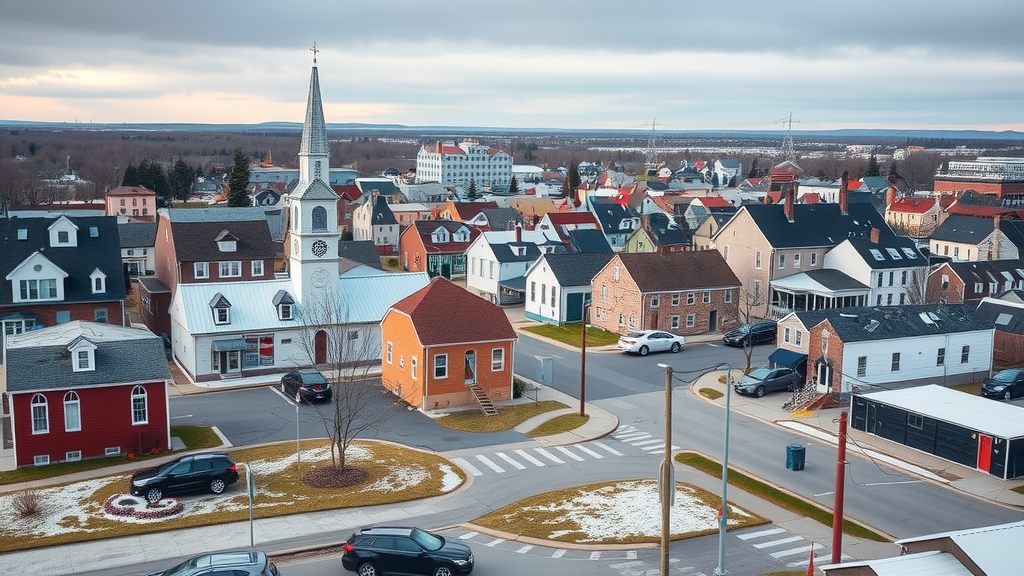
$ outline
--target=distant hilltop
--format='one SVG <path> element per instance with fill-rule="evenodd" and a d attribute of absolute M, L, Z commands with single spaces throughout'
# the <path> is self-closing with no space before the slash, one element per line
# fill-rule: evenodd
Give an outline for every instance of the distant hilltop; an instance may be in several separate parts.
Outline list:
<path fill-rule="evenodd" d="M 25 121 L 0 119 L 0 129 L 110 131 L 159 131 L 250 132 L 301 132 L 303 124 L 295 122 L 269 122 L 249 124 L 157 123 L 90 123 Z M 487 135 L 494 134 L 519 135 L 544 135 L 567 134 L 633 137 L 651 134 L 647 129 L 582 129 L 437 126 L 409 126 L 397 124 L 327 123 L 328 131 L 363 133 L 387 132 L 425 134 Z M 852 128 L 832 130 L 793 130 L 793 136 L 802 139 L 823 137 L 842 138 L 899 139 L 916 138 L 974 140 L 1024 140 L 1024 132 L 1014 131 L 891 129 Z M 786 130 L 774 129 L 770 130 L 658 130 L 658 138 L 689 137 L 741 137 L 762 138 L 767 136 L 782 137 Z"/>

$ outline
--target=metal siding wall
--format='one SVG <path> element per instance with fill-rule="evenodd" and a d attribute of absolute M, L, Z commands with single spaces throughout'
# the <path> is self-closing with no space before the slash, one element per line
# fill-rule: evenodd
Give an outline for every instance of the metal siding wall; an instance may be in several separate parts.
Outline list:
<path fill-rule="evenodd" d="M 977 455 L 978 445 L 977 434 L 970 430 L 951 424 L 943 422 L 937 422 L 935 455 L 945 458 L 975 469 L 977 465 Z"/>

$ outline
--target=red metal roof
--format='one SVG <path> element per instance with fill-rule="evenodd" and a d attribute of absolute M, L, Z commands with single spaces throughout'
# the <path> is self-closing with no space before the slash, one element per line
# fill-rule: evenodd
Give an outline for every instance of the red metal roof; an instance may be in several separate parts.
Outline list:
<path fill-rule="evenodd" d="M 727 200 L 720 196 L 707 196 L 696 199 L 701 202 L 701 204 L 707 208 L 727 207 L 731 207 L 731 205 Z"/>
<path fill-rule="evenodd" d="M 597 224 L 597 220 L 591 212 L 549 212 L 547 215 L 551 223 L 556 226 L 570 224 L 577 224 L 588 223 Z"/>
<path fill-rule="evenodd" d="M 935 198 L 930 198 L 903 197 L 897 198 L 891 203 L 887 209 L 894 212 L 915 213 L 921 214 L 926 212 L 935 206 Z"/>
<path fill-rule="evenodd" d="M 427 286 L 398 302 L 392 308 L 409 315 L 415 328 L 421 344 L 428 346 L 469 342 L 478 342 L 516 339 L 516 333 L 502 309 L 441 277 L 436 277 Z"/>
<path fill-rule="evenodd" d="M 958 202 L 949 207 L 948 212 L 950 214 L 984 217 L 992 217 L 998 215 L 1009 216 L 1024 219 L 1024 210 L 1013 210 L 998 206 L 970 205 L 965 205 Z"/>
<path fill-rule="evenodd" d="M 350 201 L 357 201 L 362 195 L 362 194 L 357 185 L 351 184 L 353 185 L 331 185 L 331 187 L 339 196 L 342 199 Z"/>

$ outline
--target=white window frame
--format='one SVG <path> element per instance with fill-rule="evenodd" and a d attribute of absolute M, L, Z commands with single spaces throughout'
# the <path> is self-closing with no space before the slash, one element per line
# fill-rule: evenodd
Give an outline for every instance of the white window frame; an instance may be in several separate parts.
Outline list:
<path fill-rule="evenodd" d="M 660 307 L 660 297 L 658 296 L 653 296 L 650 301 L 650 308 L 655 309 Z"/>
<path fill-rule="evenodd" d="M 784 337 L 783 339 L 785 343 L 790 343 L 791 341 L 791 328 L 789 327 L 785 327 L 784 330 Z"/>
<path fill-rule="evenodd" d="M 264 275 L 264 268 L 262 260 L 251 260 L 251 276 L 260 277 Z"/>
<path fill-rule="evenodd" d="M 446 354 L 438 354 L 434 355 L 433 368 L 434 368 L 433 375 L 434 379 L 446 379 L 448 376 L 448 362 L 447 364 L 448 355 Z"/>
<path fill-rule="evenodd" d="M 711 302 L 711 292 L 709 291 L 704 291 L 702 294 L 702 302 L 703 304 L 707 304 Z"/>
<path fill-rule="evenodd" d="M 82 454 L 81 450 L 76 450 L 74 451 L 67 451 L 65 455 L 65 462 L 71 462 L 80 461 L 82 458 Z"/>
<path fill-rule="evenodd" d="M 755 260 L 754 264 L 756 269 L 760 270 L 762 267 L 762 253 L 760 250 L 756 250 L 755 253 Z"/>
<path fill-rule="evenodd" d="M 686 317 L 686 327 L 689 328 L 693 328 L 695 325 L 695 315 L 693 314 L 687 314 Z"/>
<path fill-rule="evenodd" d="M 727 303 L 731 303 L 732 301 L 732 290 L 725 290 L 724 293 L 724 302 Z"/>
<path fill-rule="evenodd" d="M 418 377 L 418 360 L 416 356 L 411 356 L 410 364 L 410 368 L 411 378 L 415 381 Z"/>
<path fill-rule="evenodd" d="M 213 309 L 214 317 L 214 323 L 217 325 L 225 325 L 230 323 L 229 307 L 216 307 Z"/>
<path fill-rule="evenodd" d="M 40 434 L 49 434 L 48 400 L 45 395 L 37 393 L 32 398 L 30 404 L 30 412 L 32 432 L 33 435 Z"/>
<path fill-rule="evenodd" d="M 792 266 L 795 270 L 801 268 L 801 254 L 796 252 L 793 256 L 793 261 Z"/>
<path fill-rule="evenodd" d="M 49 455 L 35 455 L 34 458 L 34 466 L 42 466 L 50 464 L 50 460 Z"/>
<path fill-rule="evenodd" d="M 241 277 L 241 261 L 223 261 L 218 262 L 219 268 L 219 278 L 234 278 Z"/>
<path fill-rule="evenodd" d="M 672 315 L 671 318 L 671 328 L 674 329 L 678 329 L 680 326 L 680 316 L 678 315 Z"/>
<path fill-rule="evenodd" d="M 393 344 L 390 340 L 386 344 L 386 360 L 389 365 L 393 365 Z"/>
<path fill-rule="evenodd" d="M 676 293 L 671 295 L 671 305 L 674 306 L 679 306 L 681 301 L 680 294 Z"/>
<path fill-rule="evenodd" d="M 785 269 L 785 263 L 786 255 L 781 253 L 779 254 L 778 255 L 778 268 L 781 269 Z"/>
<path fill-rule="evenodd" d="M 79 395 L 74 391 L 69 391 L 64 395 L 63 406 L 64 412 L 65 432 L 70 432 L 81 431 L 82 427 L 81 422 L 81 405 Z M 73 414 L 77 420 L 77 424 L 72 423 L 68 416 Z"/>
<path fill-rule="evenodd" d="M 812 267 L 816 266 L 817 260 L 817 256 L 816 252 L 812 252 L 811 254 L 810 252 L 810 266 Z"/>
<path fill-rule="evenodd" d="M 686 304 L 689 305 L 694 305 L 696 301 L 696 296 L 694 292 L 689 292 L 686 296 Z"/>
<path fill-rule="evenodd" d="M 132 425 L 145 425 L 149 423 L 148 416 L 148 392 L 142 385 L 137 385 L 131 390 L 130 405 L 132 421 Z"/>
<path fill-rule="evenodd" d="M 197 279 L 205 279 L 209 278 L 209 262 L 194 262 L 194 277 Z"/>
<path fill-rule="evenodd" d="M 505 370 L 505 352 L 504 348 L 493 348 L 491 352 L 491 372 L 500 372 Z"/>
<path fill-rule="evenodd" d="M 114 447 L 106 447 L 104 450 L 104 457 L 119 456 L 121 453 L 121 449 L 119 445 Z"/>

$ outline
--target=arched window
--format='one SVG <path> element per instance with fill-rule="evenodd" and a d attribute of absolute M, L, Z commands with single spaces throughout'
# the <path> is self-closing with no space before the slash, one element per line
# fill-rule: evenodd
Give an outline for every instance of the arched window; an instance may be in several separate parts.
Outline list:
<path fill-rule="evenodd" d="M 81 430 L 81 422 L 80 399 L 77 393 L 73 391 L 68 391 L 64 397 L 64 409 L 65 431 L 77 431 Z"/>
<path fill-rule="evenodd" d="M 32 430 L 32 434 L 39 434 L 48 433 L 48 405 L 46 397 L 41 394 L 35 394 L 31 400 Z"/>
<path fill-rule="evenodd" d="M 148 423 L 148 409 L 147 392 L 142 386 L 138 385 L 132 389 L 131 398 L 132 420 L 133 425 L 138 424 L 144 424 Z"/>
<path fill-rule="evenodd" d="M 313 208 L 311 216 L 312 230 L 316 232 L 328 231 L 327 218 L 327 213 L 325 207 L 318 206 Z"/>

